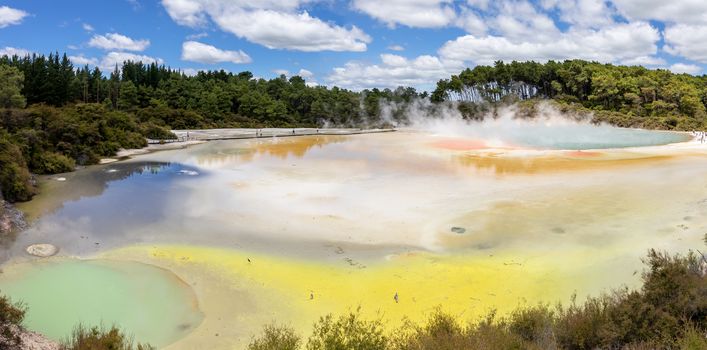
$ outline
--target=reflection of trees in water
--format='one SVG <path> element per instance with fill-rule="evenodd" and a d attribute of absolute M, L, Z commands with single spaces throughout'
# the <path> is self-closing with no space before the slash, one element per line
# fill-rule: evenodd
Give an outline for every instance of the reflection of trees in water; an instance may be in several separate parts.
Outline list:
<path fill-rule="evenodd" d="M 280 138 L 262 141 L 260 140 L 247 144 L 241 144 L 243 148 L 238 148 L 240 145 L 229 144 L 225 147 L 220 144 L 213 144 L 217 147 L 221 145 L 222 148 L 203 148 L 203 152 L 196 153 L 198 164 L 211 165 L 238 162 L 251 162 L 256 155 L 265 155 L 281 159 L 285 159 L 291 156 L 297 158 L 302 158 L 311 150 L 316 147 L 320 148 L 329 144 L 340 143 L 345 141 L 347 137 L 341 136 L 323 135 L 321 136 L 308 136 L 285 138 Z M 229 146 L 234 148 L 226 148 Z"/>
<path fill-rule="evenodd" d="M 644 164 L 670 159 L 675 157 L 667 155 L 643 156 L 633 156 L 622 158 L 599 158 L 587 159 L 580 156 L 567 156 L 509 157 L 489 155 L 462 155 L 453 157 L 457 164 L 467 167 L 472 167 L 480 171 L 490 171 L 497 175 L 533 174 L 553 172 L 590 170 L 603 168 Z"/>
<path fill-rule="evenodd" d="M 45 217 L 62 209 L 68 203 L 103 195 L 110 183 L 125 181 L 145 175 L 155 175 L 166 171 L 177 177 L 177 171 L 185 169 L 194 170 L 177 163 L 161 162 L 127 162 L 91 167 L 71 173 L 65 175 L 67 181 L 59 182 L 51 178 L 44 183 L 42 192 L 31 201 L 26 203 L 22 203 L 22 208 L 27 214 L 27 221 L 36 221 L 41 217 Z M 0 262 L 6 261 L 11 254 L 10 250 L 21 232 L 14 232 L 7 235 L 0 235 Z M 109 207 L 120 203 L 108 203 Z M 145 195 L 149 195 L 148 191 L 144 193 Z"/>
<path fill-rule="evenodd" d="M 171 163 L 165 162 L 128 162 L 112 164 L 105 166 L 92 167 L 67 174 L 65 183 L 50 183 L 44 186 L 44 192 L 29 202 L 22 204 L 21 208 L 28 214 L 29 220 L 33 220 L 43 215 L 49 214 L 62 208 L 65 203 L 76 201 L 85 198 L 98 196 L 102 194 L 111 182 L 123 181 L 133 176 L 147 173 L 156 174 L 166 169 L 175 166 Z M 51 179 L 45 181 L 57 181 Z"/>

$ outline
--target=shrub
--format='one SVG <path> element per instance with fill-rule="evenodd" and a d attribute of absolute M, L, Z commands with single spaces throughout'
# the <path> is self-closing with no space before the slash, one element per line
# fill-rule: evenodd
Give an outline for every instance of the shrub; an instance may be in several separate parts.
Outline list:
<path fill-rule="evenodd" d="M 36 173 L 43 174 L 53 174 L 73 171 L 76 165 L 74 160 L 59 153 L 51 152 L 43 152 L 38 158 L 33 165 L 33 168 Z"/>
<path fill-rule="evenodd" d="M 0 130 L 0 190 L 4 199 L 12 202 L 29 200 L 37 192 L 34 186 L 23 155 L 19 147 L 14 144 L 7 138 L 5 133 Z"/>
<path fill-rule="evenodd" d="M 331 314 L 322 317 L 314 325 L 313 333 L 309 338 L 307 342 L 306 349 L 311 350 L 381 350 L 385 349 L 388 343 L 388 339 L 384 334 L 382 321 L 379 319 L 371 321 L 362 320 L 359 308 L 335 319 Z"/>
<path fill-rule="evenodd" d="M 422 350 L 431 349 L 447 350 L 464 349 L 469 348 L 470 343 L 466 333 L 466 329 L 462 327 L 454 316 L 443 312 L 437 308 L 430 316 L 426 324 L 422 327 L 417 326 L 411 322 L 407 321 L 400 329 L 396 330 L 390 342 L 393 349 L 406 350 Z"/>
<path fill-rule="evenodd" d="M 151 121 L 146 123 L 142 127 L 142 135 L 150 139 L 156 139 L 154 140 L 163 139 L 176 139 L 176 135 L 171 132 L 168 128 L 158 125 Z"/>
<path fill-rule="evenodd" d="M 539 305 L 534 307 L 518 308 L 511 313 L 508 319 L 508 326 L 509 332 L 518 336 L 526 341 L 538 344 L 543 348 L 547 349 L 555 347 L 555 342 L 553 329 L 555 316 L 554 312 L 546 305 Z"/>
<path fill-rule="evenodd" d="M 109 329 L 105 329 L 97 327 L 87 328 L 79 323 L 74 329 L 70 337 L 60 344 L 60 350 L 149 350 L 154 348 L 147 344 L 140 344 L 134 345 L 132 338 L 124 334 L 121 330 L 114 326 Z"/>
<path fill-rule="evenodd" d="M 295 350 L 299 349 L 301 342 L 300 336 L 296 335 L 293 329 L 285 326 L 266 325 L 261 336 L 253 339 L 246 349 L 251 350 Z"/>
<path fill-rule="evenodd" d="M 18 348 L 21 344 L 21 339 L 18 331 L 20 328 L 26 312 L 26 305 L 19 303 L 13 303 L 8 297 L 0 295 L 0 349 L 9 349 Z"/>

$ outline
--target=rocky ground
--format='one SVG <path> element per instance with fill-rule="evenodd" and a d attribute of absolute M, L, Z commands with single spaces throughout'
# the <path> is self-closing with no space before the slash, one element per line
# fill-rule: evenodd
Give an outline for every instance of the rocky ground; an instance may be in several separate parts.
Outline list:
<path fill-rule="evenodd" d="M 22 340 L 21 350 L 59 350 L 59 344 L 46 338 L 42 335 L 38 333 L 24 330 L 20 336 Z"/>
<path fill-rule="evenodd" d="M 7 235 L 13 232 L 24 229 L 26 225 L 23 214 L 20 210 L 16 209 L 13 205 L 5 201 L 0 197 L 0 235 Z"/>

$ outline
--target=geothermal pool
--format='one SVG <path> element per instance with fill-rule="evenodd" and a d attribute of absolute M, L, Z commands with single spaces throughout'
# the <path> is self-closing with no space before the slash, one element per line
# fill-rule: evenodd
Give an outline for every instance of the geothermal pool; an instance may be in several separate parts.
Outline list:
<path fill-rule="evenodd" d="M 142 155 L 127 161 L 92 167 L 42 180 L 42 194 L 21 207 L 35 223 L 3 251 L 0 290 L 29 303 L 28 326 L 55 338 L 78 322 L 101 320 L 110 325 L 112 318 L 138 339 L 173 349 L 242 347 L 263 325 L 277 319 L 308 335 L 312 323 L 320 316 L 361 306 L 365 315 L 382 317 L 391 328 L 405 317 L 420 321 L 438 305 L 465 319 L 476 319 L 494 308 L 503 313 L 518 305 L 568 300 L 575 291 L 581 297 L 624 284 L 635 286 L 640 280 L 641 258 L 650 247 L 680 253 L 699 246 L 707 226 L 707 149 L 696 143 L 663 144 L 687 140 L 683 134 L 571 126 L 562 135 L 583 135 L 546 143 L 543 137 L 523 138 L 512 129 L 484 133 L 457 128 L 452 133 L 432 126 L 424 132 L 409 130 L 377 134 L 215 141 L 181 149 Z M 37 286 L 92 285 L 117 286 L 131 290 L 118 296 L 100 288 L 62 295 L 27 294 Z M 51 243 L 60 248 L 59 256 L 44 260 L 28 256 L 23 249 L 34 243 Z M 128 317 L 162 317 L 163 308 L 170 309 L 170 324 L 145 325 Z M 111 302 L 134 303 L 134 311 L 117 316 Z M 101 294 L 103 304 L 87 310 L 81 300 Z M 53 304 L 63 303 L 62 321 L 57 321 Z M 130 273 L 97 273 L 100 269 L 116 271 L 127 268 L 136 269 Z M 155 302 L 156 294 L 168 296 Z"/>

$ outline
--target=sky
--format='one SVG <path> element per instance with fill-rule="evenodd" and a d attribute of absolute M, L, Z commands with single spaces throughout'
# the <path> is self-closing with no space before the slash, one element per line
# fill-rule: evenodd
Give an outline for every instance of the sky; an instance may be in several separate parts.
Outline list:
<path fill-rule="evenodd" d="M 95 66 L 111 72 L 117 62 L 129 60 L 161 63 L 191 75 L 200 70 L 223 69 L 232 72 L 251 71 L 256 77 L 271 78 L 281 75 L 301 75 L 308 83 L 354 89 L 412 86 L 422 90 L 432 90 L 437 81 L 459 73 L 462 69 L 501 60 L 537 61 L 577 59 L 669 69 L 674 72 L 702 75 L 707 61 L 707 0 L 465 0 L 86 0 L 0 0 L 0 55 L 7 54 L 66 52 L 75 64 Z"/>

